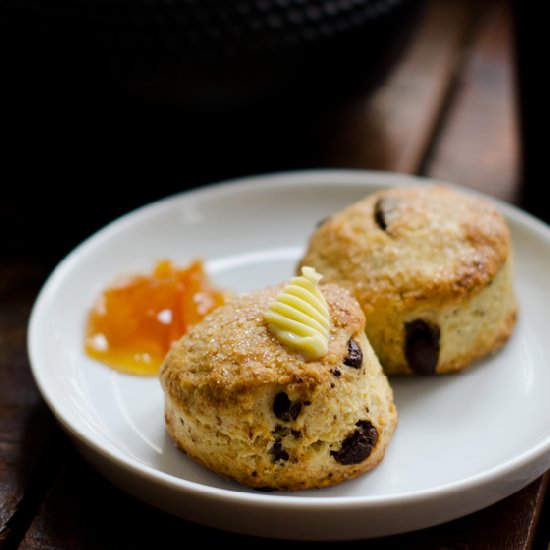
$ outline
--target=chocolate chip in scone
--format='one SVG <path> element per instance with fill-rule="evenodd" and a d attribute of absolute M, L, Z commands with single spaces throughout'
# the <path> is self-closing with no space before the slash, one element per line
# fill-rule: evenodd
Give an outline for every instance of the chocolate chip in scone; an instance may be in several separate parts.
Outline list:
<path fill-rule="evenodd" d="M 298 400 L 293 402 L 290 400 L 285 392 L 280 392 L 276 394 L 273 405 L 273 412 L 277 418 L 283 421 L 292 421 L 296 420 L 301 410 L 302 404 Z"/>
<path fill-rule="evenodd" d="M 283 437 L 288 436 L 286 435 L 291 435 L 296 439 L 300 438 L 302 434 L 300 430 L 295 430 L 283 425 L 277 424 L 272 432 L 275 436 L 276 435 Z"/>
<path fill-rule="evenodd" d="M 343 465 L 348 465 L 359 464 L 368 458 L 372 452 L 378 440 L 378 432 L 375 426 L 369 420 L 361 420 L 356 423 L 357 429 L 347 436 L 342 443 L 340 450 L 330 452 L 337 462 Z"/>
<path fill-rule="evenodd" d="M 341 372 L 340 370 L 336 368 L 337 369 L 330 369 L 331 374 L 334 376 L 339 377 L 341 376 Z"/>
<path fill-rule="evenodd" d="M 274 462 L 283 461 L 288 461 L 289 455 L 282 447 L 282 442 L 279 436 L 275 441 L 273 445 L 270 450 Z"/>
<path fill-rule="evenodd" d="M 396 207 L 398 203 L 398 199 L 391 197 L 380 198 L 375 204 L 374 209 L 374 217 L 375 221 L 382 231 L 386 231 L 391 222 L 391 218 L 395 211 Z"/>
<path fill-rule="evenodd" d="M 405 356 L 411 370 L 420 375 L 429 375 L 434 374 L 439 360 L 440 348 L 440 328 L 437 324 L 421 319 L 416 319 L 405 324 Z"/>
<path fill-rule="evenodd" d="M 272 433 L 277 435 L 284 436 L 288 435 L 290 432 L 289 428 L 285 426 L 278 424 L 277 424 L 272 432 Z"/>
<path fill-rule="evenodd" d="M 361 349 L 355 340 L 349 339 L 347 346 L 348 351 L 343 363 L 347 366 L 358 369 L 361 368 L 363 358 L 363 354 Z"/>

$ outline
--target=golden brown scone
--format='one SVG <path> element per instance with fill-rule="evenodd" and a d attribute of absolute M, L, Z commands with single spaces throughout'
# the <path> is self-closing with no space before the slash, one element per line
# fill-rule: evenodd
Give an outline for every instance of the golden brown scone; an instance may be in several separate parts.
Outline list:
<path fill-rule="evenodd" d="M 354 293 L 366 315 L 366 333 L 387 374 L 405 373 L 428 374 L 457 371 L 499 348 L 510 336 L 516 321 L 517 307 L 512 282 L 511 245 L 509 231 L 504 219 L 489 201 L 459 193 L 442 185 L 387 189 L 373 194 L 330 217 L 313 233 L 301 265 L 310 265 L 324 275 L 324 280 L 342 285 Z"/>
<path fill-rule="evenodd" d="M 200 463 L 224 476 L 254 488 L 295 490 L 328 486 L 354 477 L 372 468 L 382 460 L 397 420 L 391 389 L 364 332 L 364 316 L 357 302 L 348 291 L 335 285 L 320 285 L 329 306 L 331 322 L 328 353 L 319 359 L 308 361 L 299 353 L 284 346 L 267 329 L 262 315 L 283 287 L 278 286 L 245 294 L 216 310 L 180 340 L 167 356 L 160 375 L 165 395 L 165 418 L 168 431 L 181 450 Z"/>

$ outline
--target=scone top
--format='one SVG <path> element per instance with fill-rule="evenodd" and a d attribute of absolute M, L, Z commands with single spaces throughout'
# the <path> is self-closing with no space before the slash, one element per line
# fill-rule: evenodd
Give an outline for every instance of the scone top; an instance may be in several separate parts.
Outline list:
<path fill-rule="evenodd" d="M 308 360 L 318 359 L 328 353 L 328 343 L 330 332 L 330 316 L 328 304 L 318 285 L 323 276 L 314 269 L 305 265 L 302 269 L 302 276 L 294 277 L 271 304 L 264 314 L 264 319 L 270 332 L 283 344 L 301 353 Z"/>
<path fill-rule="evenodd" d="M 322 292 L 328 304 L 330 315 L 330 335 L 327 354 L 315 360 L 308 360 L 300 353 L 282 344 L 267 328 L 264 315 L 271 303 L 275 301 L 286 285 L 277 285 L 245 293 L 219 307 L 200 323 L 191 329 L 169 352 L 161 370 L 161 381 L 167 391 L 173 392 L 174 396 L 185 401 L 197 395 L 197 387 L 203 388 L 206 394 L 217 395 L 220 400 L 230 399 L 230 395 L 238 395 L 240 388 L 249 386 L 251 377 L 255 384 L 295 384 L 330 385 L 334 378 L 332 371 L 339 368 L 343 360 L 349 353 L 348 345 L 350 338 L 358 340 L 365 329 L 365 317 L 359 305 L 350 292 L 340 286 L 332 284 L 322 284 Z"/>
<path fill-rule="evenodd" d="M 458 302 L 477 293 L 488 284 L 507 260 L 510 247 L 509 231 L 503 217 L 489 201 L 457 192 L 441 185 L 387 189 L 373 194 L 332 216 L 311 237 L 309 248 L 300 265 L 313 265 L 322 272 L 328 281 L 346 285 L 346 281 L 354 282 L 353 289 L 361 304 L 379 300 L 383 295 L 389 301 L 383 306 L 389 308 L 421 304 L 437 307 L 441 299 L 448 303 L 449 298 Z"/>

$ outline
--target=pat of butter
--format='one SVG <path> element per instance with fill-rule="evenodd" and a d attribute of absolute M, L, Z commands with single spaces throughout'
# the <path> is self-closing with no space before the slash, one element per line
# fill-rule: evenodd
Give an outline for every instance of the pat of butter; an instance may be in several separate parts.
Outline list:
<path fill-rule="evenodd" d="M 322 277 L 314 268 L 305 266 L 302 269 L 302 276 L 293 277 L 290 282 L 270 305 L 263 315 L 269 331 L 283 344 L 301 353 L 309 360 L 317 359 L 325 355 L 328 351 L 328 343 L 330 331 L 330 315 L 328 305 L 318 285 Z"/>

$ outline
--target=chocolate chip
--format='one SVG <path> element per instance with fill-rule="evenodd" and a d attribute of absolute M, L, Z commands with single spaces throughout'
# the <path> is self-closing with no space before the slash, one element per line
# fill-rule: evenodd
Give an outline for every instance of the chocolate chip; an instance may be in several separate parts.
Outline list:
<path fill-rule="evenodd" d="M 305 406 L 309 406 L 311 405 L 311 401 L 307 400 L 303 402 L 304 407 Z"/>
<path fill-rule="evenodd" d="M 435 371 L 439 360 L 440 348 L 440 329 L 438 325 L 421 319 L 417 319 L 405 324 L 405 347 L 404 352 L 409 366 L 416 374 L 423 375 L 432 375 Z"/>
<path fill-rule="evenodd" d="M 271 455 L 272 454 L 274 462 L 283 461 L 288 461 L 289 457 L 288 453 L 282 448 L 282 442 L 280 437 L 275 440 L 273 445 L 270 450 Z"/>
<path fill-rule="evenodd" d="M 361 367 L 363 359 L 363 354 L 361 349 L 354 339 L 350 339 L 347 346 L 348 350 L 347 356 L 344 359 L 343 363 L 348 366 L 359 369 Z"/>
<path fill-rule="evenodd" d="M 389 219 L 395 209 L 397 205 L 397 199 L 389 197 L 379 199 L 375 204 L 374 209 L 374 215 L 375 221 L 380 228 L 385 231 L 390 223 Z"/>
<path fill-rule="evenodd" d="M 376 203 L 374 209 L 374 217 L 377 224 L 382 230 L 386 230 L 386 224 L 384 208 L 383 207 L 384 199 L 379 199 Z"/>
<path fill-rule="evenodd" d="M 277 435 L 284 436 L 288 435 L 290 432 L 289 428 L 285 426 L 279 424 L 278 423 L 272 433 Z"/>
<path fill-rule="evenodd" d="M 295 439 L 297 439 L 301 437 L 301 431 L 292 429 L 289 429 L 288 427 L 278 424 L 277 424 L 272 432 L 274 434 L 283 437 L 288 435 L 292 435 Z"/>
<path fill-rule="evenodd" d="M 361 420 L 356 423 L 357 429 L 345 438 L 339 451 L 329 451 L 338 463 L 345 465 L 359 464 L 369 457 L 375 447 L 378 440 L 378 432 L 374 425 L 369 420 Z"/>
<path fill-rule="evenodd" d="M 339 377 L 341 376 L 341 371 L 338 369 L 331 369 L 330 371 L 334 376 Z"/>
<path fill-rule="evenodd" d="M 279 392 L 275 397 L 273 405 L 273 410 L 276 417 L 283 421 L 292 421 L 296 420 L 301 410 L 302 405 L 300 401 L 291 401 L 285 392 Z"/>

